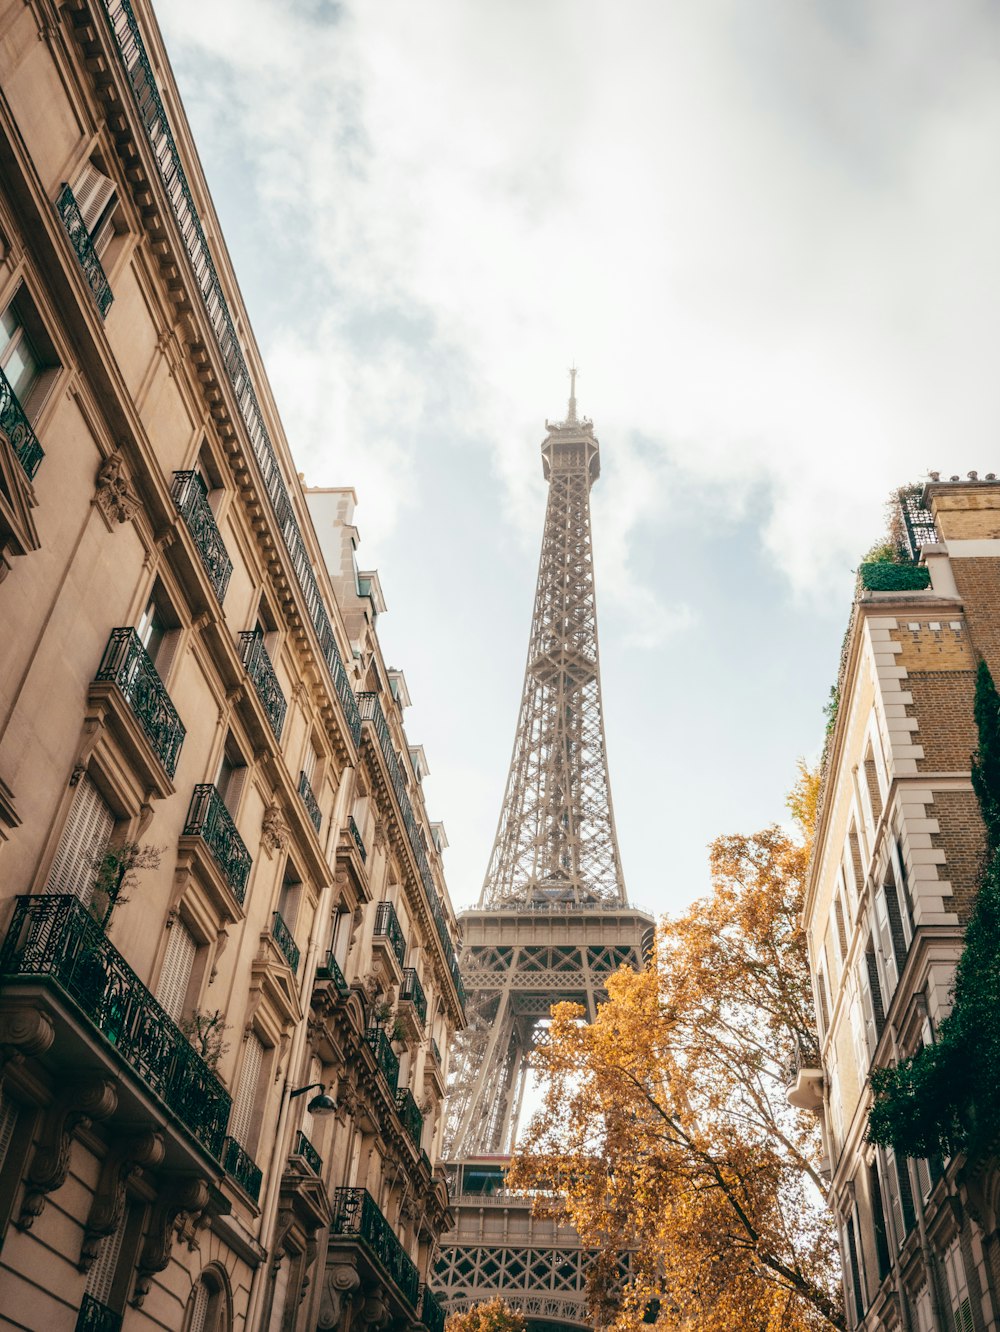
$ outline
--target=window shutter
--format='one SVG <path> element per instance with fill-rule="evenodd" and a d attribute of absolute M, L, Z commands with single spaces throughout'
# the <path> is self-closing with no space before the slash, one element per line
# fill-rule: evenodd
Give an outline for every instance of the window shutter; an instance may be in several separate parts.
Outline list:
<path fill-rule="evenodd" d="M 205 1327 L 211 1296 L 203 1278 L 195 1286 L 192 1304 L 192 1310 L 187 1332 L 205 1332 Z"/>
<path fill-rule="evenodd" d="M 877 1156 L 878 1173 L 882 1184 L 882 1197 L 887 1203 L 891 1214 L 892 1236 L 896 1248 L 900 1247 L 905 1237 L 906 1229 L 898 1184 L 898 1178 L 890 1152 L 879 1149 Z"/>
<path fill-rule="evenodd" d="M 9 1149 L 18 1115 L 18 1103 L 3 1093 L 2 1087 L 0 1087 L 0 1170 L 1 1172 Z"/>
<path fill-rule="evenodd" d="M 194 938 L 180 920 L 175 920 L 168 933 L 168 941 L 161 969 L 157 992 L 157 998 L 170 1017 L 176 1021 L 182 1016 L 197 948 Z"/>
<path fill-rule="evenodd" d="M 230 1134 L 242 1146 L 246 1147 L 251 1129 L 257 1091 L 264 1060 L 264 1045 L 254 1033 L 250 1033 L 247 1038 L 238 1091 L 234 1099 L 230 1122 Z"/>
<path fill-rule="evenodd" d="M 887 889 L 883 887 L 874 892 L 875 911 L 879 948 L 886 985 L 885 1003 L 888 1007 L 898 982 L 898 972 L 892 930 L 886 898 Z"/>
<path fill-rule="evenodd" d="M 115 183 L 87 161 L 72 188 L 74 197 L 83 219 L 88 234 L 92 235 L 115 194 Z"/>
<path fill-rule="evenodd" d="M 909 1171 L 906 1159 L 897 1157 L 891 1147 L 886 1147 L 885 1154 L 887 1165 L 894 1178 L 900 1202 L 903 1222 L 903 1230 L 900 1236 L 900 1245 L 903 1237 L 916 1225 L 916 1218 Z"/>
<path fill-rule="evenodd" d="M 915 1307 L 917 1328 L 915 1332 L 934 1332 L 934 1322 L 930 1289 L 926 1284 L 920 1288 L 915 1301 Z"/>
<path fill-rule="evenodd" d="M 88 775 L 81 775 L 48 877 L 47 891 L 56 894 L 73 894 L 87 904 L 92 896 L 95 873 L 94 862 L 107 847 L 115 822 L 113 813 Z"/>
<path fill-rule="evenodd" d="M 115 1273 L 122 1246 L 128 1212 L 127 1206 L 116 1230 L 104 1238 L 99 1252 L 90 1270 L 86 1287 L 86 1293 L 106 1307 L 110 1302 Z"/>

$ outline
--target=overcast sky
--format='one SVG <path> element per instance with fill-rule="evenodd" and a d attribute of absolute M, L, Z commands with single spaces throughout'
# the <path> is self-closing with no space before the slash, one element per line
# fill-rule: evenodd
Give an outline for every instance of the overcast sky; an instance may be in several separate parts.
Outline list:
<path fill-rule="evenodd" d="M 539 453 L 545 419 L 564 416 L 569 362 L 581 366 L 577 397 L 602 442 L 602 475 L 593 493 L 603 682 L 613 795 L 630 898 L 655 910 L 678 910 L 708 887 L 705 848 L 712 836 L 780 821 L 798 755 L 817 757 L 858 557 L 881 533 L 887 491 L 927 473 L 995 469 L 1000 402 L 1000 8 L 992 2 L 911 0 L 463 0 L 157 0 L 157 13 L 294 454 L 310 484 L 356 486 L 361 568 L 378 567 L 390 610 L 379 623 L 388 658 L 404 670 L 414 700 L 407 731 L 428 753 L 427 802 L 452 841 L 445 863 L 457 907 L 477 898 L 495 830 L 519 701 L 545 500 Z"/>

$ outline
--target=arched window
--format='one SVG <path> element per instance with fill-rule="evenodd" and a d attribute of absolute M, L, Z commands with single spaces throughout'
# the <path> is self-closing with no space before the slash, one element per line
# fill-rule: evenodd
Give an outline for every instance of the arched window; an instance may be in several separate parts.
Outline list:
<path fill-rule="evenodd" d="M 222 1269 L 214 1265 L 205 1269 L 193 1287 L 188 1303 L 184 1325 L 184 1332 L 232 1332 L 231 1301 L 226 1277 Z"/>

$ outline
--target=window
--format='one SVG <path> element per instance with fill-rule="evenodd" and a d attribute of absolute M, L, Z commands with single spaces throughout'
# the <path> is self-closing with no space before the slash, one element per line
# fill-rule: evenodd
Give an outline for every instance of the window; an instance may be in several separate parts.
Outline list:
<path fill-rule="evenodd" d="M 874 1236 L 880 1280 L 884 1280 L 890 1270 L 890 1239 L 888 1231 L 887 1222 L 878 1170 L 874 1165 L 869 1167 L 869 1186 Z"/>
<path fill-rule="evenodd" d="M 294 928 L 299 908 L 302 888 L 301 878 L 290 860 L 286 865 L 277 909 L 285 924 L 290 930 Z"/>
<path fill-rule="evenodd" d="M 168 940 L 161 968 L 156 997 L 169 1016 L 176 1021 L 183 1017 L 197 950 L 196 940 L 180 919 L 175 919 L 168 932 Z"/>
<path fill-rule="evenodd" d="M 103 1239 L 97 1256 L 90 1270 L 86 1287 L 87 1294 L 106 1307 L 110 1306 L 115 1275 L 123 1244 L 128 1212 L 126 1207 L 116 1230 Z"/>
<path fill-rule="evenodd" d="M 0 317 L 0 366 L 22 410 L 29 419 L 34 419 L 51 383 L 51 371 L 59 365 L 53 347 L 23 285 Z"/>
<path fill-rule="evenodd" d="M 228 1296 L 224 1280 L 216 1267 L 209 1267 L 195 1284 L 192 1290 L 183 1327 L 184 1332 L 228 1332 L 231 1327 Z"/>
<path fill-rule="evenodd" d="M 916 1332 L 935 1332 L 935 1325 L 931 1293 L 928 1284 L 923 1284 L 917 1293 L 913 1303 L 916 1320 Z"/>
<path fill-rule="evenodd" d="M 848 1295 L 848 1309 L 853 1301 L 853 1317 L 850 1321 L 855 1328 L 864 1316 L 865 1304 L 856 1237 L 854 1214 L 848 1216 L 844 1225 L 842 1247 L 844 1262 L 844 1277 Z"/>
<path fill-rule="evenodd" d="M 162 680 L 167 674 L 179 636 L 179 621 L 161 586 L 157 581 L 136 626 L 138 636 L 150 659 L 156 666 Z"/>
<path fill-rule="evenodd" d="M 114 234 L 113 214 L 117 205 L 116 187 L 113 181 L 102 172 L 91 162 L 87 162 L 71 187 L 78 208 L 95 250 L 100 257 Z"/>
<path fill-rule="evenodd" d="M 971 1298 L 965 1264 L 962 1256 L 959 1239 L 956 1237 L 945 1252 L 944 1263 L 952 1315 L 956 1332 L 974 1332 Z"/>
<path fill-rule="evenodd" d="M 88 775 L 84 773 L 79 779 L 49 873 L 45 891 L 57 894 L 73 894 L 86 904 L 92 898 L 96 871 L 95 864 L 107 847 L 115 824 L 114 814 Z"/>
<path fill-rule="evenodd" d="M 231 733 L 227 737 L 214 784 L 230 814 L 235 818 L 239 804 L 247 769 L 241 752 Z"/>
<path fill-rule="evenodd" d="M 237 1092 L 233 1100 L 230 1122 L 230 1135 L 247 1151 L 252 1151 L 256 1134 L 255 1114 L 266 1051 L 264 1044 L 255 1033 L 251 1032 L 246 1037 L 243 1060 Z"/>

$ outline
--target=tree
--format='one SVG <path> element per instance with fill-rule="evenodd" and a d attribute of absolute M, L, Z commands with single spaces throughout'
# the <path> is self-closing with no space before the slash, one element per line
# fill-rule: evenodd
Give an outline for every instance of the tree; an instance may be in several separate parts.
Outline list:
<path fill-rule="evenodd" d="M 752 836 L 722 836 L 711 847 L 712 892 L 677 919 L 660 923 L 652 964 L 638 975 L 623 967 L 608 980 L 608 999 L 592 1024 L 582 1023 L 583 1008 L 565 1003 L 554 1006 L 551 1026 L 540 1036 L 535 1057 L 545 1096 L 509 1175 L 510 1186 L 539 1189 L 549 1200 L 539 1205 L 572 1221 L 584 1245 L 598 1252 L 590 1277 L 594 1320 L 633 1329 L 655 1316 L 660 1327 L 715 1332 L 796 1332 L 843 1327 L 834 1232 L 824 1204 L 826 1184 L 818 1166 L 822 1146 L 816 1117 L 786 1104 L 789 1069 L 798 1057 L 817 1062 L 810 980 L 800 919 L 811 822 L 815 815 L 816 777 L 805 773 L 792 796 L 792 808 L 806 838 L 796 839 L 774 826 Z"/>
<path fill-rule="evenodd" d="M 475 1305 L 466 1312 L 450 1314 L 445 1324 L 445 1332 L 526 1332 L 526 1323 L 524 1317 L 513 1309 L 501 1298 L 497 1297 L 492 1300 Z"/>

